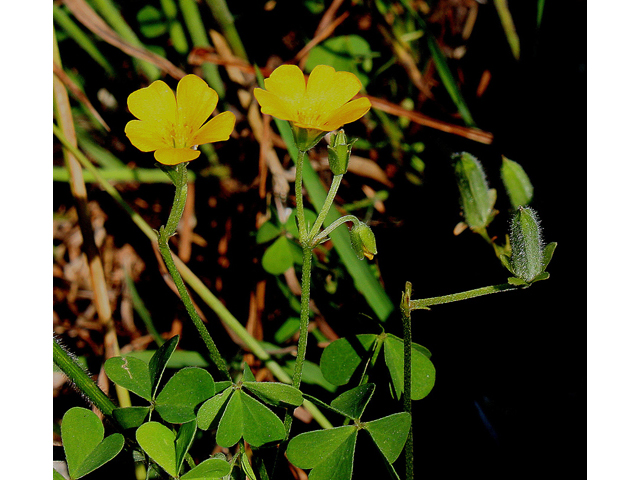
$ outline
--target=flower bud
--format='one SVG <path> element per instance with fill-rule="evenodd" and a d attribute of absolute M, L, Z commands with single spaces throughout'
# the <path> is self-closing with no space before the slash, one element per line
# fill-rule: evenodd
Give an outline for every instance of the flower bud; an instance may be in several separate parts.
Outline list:
<path fill-rule="evenodd" d="M 529 207 L 520 206 L 512 219 L 511 226 L 510 239 L 512 250 L 510 262 L 513 274 L 520 279 L 528 283 L 532 282 L 537 276 L 544 272 L 545 264 L 543 247 L 540 224 L 537 215 L 534 210 Z"/>
<path fill-rule="evenodd" d="M 503 162 L 501 168 L 501 174 L 502 180 L 510 200 L 513 209 L 517 209 L 521 205 L 525 206 L 529 204 L 533 197 L 533 186 L 521 165 L 514 161 L 510 160 L 503 156 L 502 158 Z"/>
<path fill-rule="evenodd" d="M 372 260 L 374 255 L 377 254 L 377 249 L 374 234 L 368 225 L 360 221 L 352 227 L 350 231 L 350 238 L 352 247 L 355 252 L 357 257 L 361 260 L 365 257 L 370 260 Z"/>
<path fill-rule="evenodd" d="M 342 129 L 336 133 L 331 135 L 330 145 L 328 147 L 328 158 L 331 171 L 334 175 L 342 175 L 347 172 L 349 159 L 351 154 L 351 150 L 353 145 L 357 139 L 353 139 L 350 143 Z"/>
<path fill-rule="evenodd" d="M 478 159 L 466 152 L 462 152 L 451 156 L 456 161 L 454 166 L 460 195 L 461 205 L 466 223 L 471 229 L 476 230 L 484 229 L 491 221 L 494 215 L 493 209 L 496 199 L 496 191 L 493 189 L 489 189 L 483 168 Z"/>

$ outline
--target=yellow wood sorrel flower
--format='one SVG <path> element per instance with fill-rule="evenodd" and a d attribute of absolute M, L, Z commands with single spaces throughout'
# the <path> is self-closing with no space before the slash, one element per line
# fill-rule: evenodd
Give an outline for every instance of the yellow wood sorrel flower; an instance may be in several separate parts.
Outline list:
<path fill-rule="evenodd" d="M 337 72 L 333 67 L 322 65 L 315 66 L 306 82 L 303 72 L 296 65 L 282 65 L 273 71 L 269 78 L 264 81 L 265 89 L 255 88 L 254 94 L 261 107 L 261 112 L 290 122 L 299 149 L 305 151 L 314 146 L 326 132 L 334 131 L 345 124 L 357 120 L 366 114 L 371 107 L 370 101 L 364 97 L 352 100 L 362 87 L 361 83 L 355 74 L 341 71 Z"/>
<path fill-rule="evenodd" d="M 177 87 L 177 95 L 162 81 L 155 81 L 147 87 L 136 91 L 129 95 L 127 103 L 130 111 L 138 120 L 129 121 L 125 128 L 125 133 L 134 146 L 144 152 L 155 151 L 154 156 L 157 161 L 166 165 L 174 165 L 196 159 L 201 153 L 194 148 L 203 144 L 228 140 L 235 124 L 235 116 L 230 112 L 224 112 L 205 122 L 213 112 L 218 102 L 218 94 L 212 89 L 199 76 L 189 74 L 180 80 Z"/>

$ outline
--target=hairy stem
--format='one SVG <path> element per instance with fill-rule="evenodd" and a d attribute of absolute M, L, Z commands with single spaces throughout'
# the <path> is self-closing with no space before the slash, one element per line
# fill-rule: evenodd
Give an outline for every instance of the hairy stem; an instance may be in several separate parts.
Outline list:
<path fill-rule="evenodd" d="M 85 396 L 104 414 L 110 417 L 116 406 L 109 398 L 76 362 L 73 358 L 59 343 L 54 336 L 53 343 L 53 360 L 55 365 L 59 367 L 84 396 Z"/>
<path fill-rule="evenodd" d="M 405 289 L 402 296 L 401 309 L 403 328 L 404 364 L 404 388 L 403 397 L 404 411 L 411 415 L 412 411 L 412 401 L 411 397 L 412 391 L 411 365 L 412 357 L 411 347 L 412 343 L 410 298 L 412 289 L 410 282 L 406 282 Z M 413 422 L 412 420 L 405 446 L 406 472 L 406 480 L 413 480 Z"/>
<path fill-rule="evenodd" d="M 463 292 L 442 296 L 423 299 L 413 300 L 410 301 L 409 306 L 411 311 L 421 309 L 429 309 L 430 306 L 454 302 L 505 291 L 516 290 L 520 288 L 507 283 L 508 284 L 502 284 L 480 288 Z"/>

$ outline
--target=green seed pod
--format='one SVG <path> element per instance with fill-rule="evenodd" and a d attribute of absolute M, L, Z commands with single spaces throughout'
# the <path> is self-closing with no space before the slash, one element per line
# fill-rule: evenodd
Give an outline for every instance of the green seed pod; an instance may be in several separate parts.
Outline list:
<path fill-rule="evenodd" d="M 533 186 L 521 165 L 503 156 L 502 158 L 503 162 L 501 168 L 501 177 L 512 206 L 514 210 L 521 206 L 525 206 L 529 204 L 533 197 Z"/>
<path fill-rule="evenodd" d="M 489 189 L 485 174 L 481 164 L 475 157 L 466 152 L 452 155 L 452 158 L 456 161 L 454 166 L 460 195 L 461 204 L 466 224 L 473 230 L 480 230 L 486 228 L 491 221 L 494 215 L 493 209 L 496 198 L 496 193 L 494 189 Z"/>
<path fill-rule="evenodd" d="M 512 249 L 512 253 L 510 261 L 513 273 L 519 278 L 527 282 L 531 282 L 544 271 L 545 266 L 544 251 L 539 220 L 535 211 L 529 207 L 520 206 L 512 219 L 511 225 L 510 240 Z"/>
<path fill-rule="evenodd" d="M 344 175 L 347 171 L 352 147 L 357 139 L 354 139 L 349 143 L 343 130 L 341 129 L 336 134 L 332 134 L 330 144 L 328 147 L 328 158 L 331 171 L 335 175 Z"/>
<path fill-rule="evenodd" d="M 360 221 L 352 227 L 350 231 L 350 238 L 352 247 L 355 252 L 357 257 L 361 260 L 365 257 L 371 261 L 377 252 L 375 237 L 372 231 L 368 225 Z"/>

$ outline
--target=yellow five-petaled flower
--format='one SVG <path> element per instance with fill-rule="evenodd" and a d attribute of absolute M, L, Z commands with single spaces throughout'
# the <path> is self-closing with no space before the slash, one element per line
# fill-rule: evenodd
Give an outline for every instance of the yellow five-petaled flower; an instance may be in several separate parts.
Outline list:
<path fill-rule="evenodd" d="M 352 100 L 362 87 L 358 77 L 351 73 L 340 71 L 336 72 L 334 68 L 326 65 L 319 65 L 314 68 L 306 81 L 301 69 L 294 65 L 280 65 L 264 82 L 265 89 L 255 88 L 254 94 L 261 107 L 261 112 L 290 122 L 299 147 L 307 147 L 326 133 L 337 129 L 345 124 L 357 120 L 367 113 L 371 107 L 370 101 L 365 96 Z M 307 143 L 299 138 L 302 136 L 308 139 Z"/>
<path fill-rule="evenodd" d="M 196 159 L 201 153 L 196 149 L 198 145 L 227 140 L 234 128 L 235 116 L 230 112 L 224 112 L 204 123 L 211 116 L 218 102 L 218 94 L 212 89 L 199 76 L 189 74 L 181 79 L 177 87 L 177 95 L 162 81 L 155 81 L 147 87 L 136 91 L 129 95 L 127 103 L 130 111 L 138 120 L 129 121 L 125 128 L 125 133 L 133 145 L 144 152 L 155 151 L 154 156 L 157 161 L 166 165 L 174 165 Z"/>

